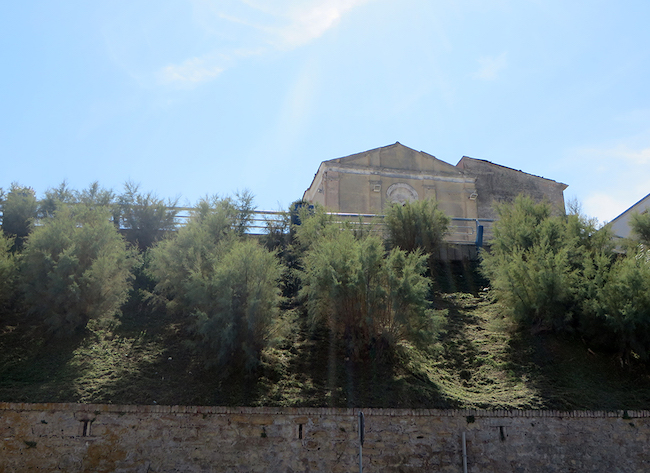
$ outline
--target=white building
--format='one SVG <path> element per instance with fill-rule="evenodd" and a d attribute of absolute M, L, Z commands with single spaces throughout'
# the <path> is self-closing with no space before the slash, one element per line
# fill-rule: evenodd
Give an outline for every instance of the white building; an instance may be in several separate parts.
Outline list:
<path fill-rule="evenodd" d="M 608 224 L 611 228 L 615 238 L 623 239 L 631 237 L 631 229 L 630 225 L 631 216 L 636 213 L 643 214 L 650 211 L 650 194 L 648 194 L 614 219 Z"/>

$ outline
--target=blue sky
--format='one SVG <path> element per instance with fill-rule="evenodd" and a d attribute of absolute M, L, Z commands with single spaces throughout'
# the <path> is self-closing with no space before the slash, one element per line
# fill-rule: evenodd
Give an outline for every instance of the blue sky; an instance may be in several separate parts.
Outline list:
<path fill-rule="evenodd" d="M 260 209 L 276 210 L 301 197 L 322 161 L 398 142 L 454 164 L 464 155 L 490 161 L 569 184 L 564 196 L 581 200 L 585 213 L 607 222 L 650 192 L 650 37 L 648 1 L 462 0 L 455 1 L 415 0 L 115 0 L 109 2 L 35 0 L 5 4 L 0 21 L 0 157 L 0 187 L 7 189 L 13 181 L 33 187 L 38 195 L 66 180 L 72 188 L 82 189 L 95 180 L 119 192 L 127 179 L 141 184 L 141 189 L 190 203 L 207 194 L 227 195 L 250 188 Z"/>

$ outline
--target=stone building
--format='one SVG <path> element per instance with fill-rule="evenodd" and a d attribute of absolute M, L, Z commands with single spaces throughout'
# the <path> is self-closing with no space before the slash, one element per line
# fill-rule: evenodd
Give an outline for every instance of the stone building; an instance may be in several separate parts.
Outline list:
<path fill-rule="evenodd" d="M 478 159 L 464 157 L 455 166 L 440 160 L 429 154 L 409 148 L 398 142 L 392 145 L 322 162 L 309 188 L 304 192 L 303 200 L 318 203 L 335 212 L 365 213 L 374 214 L 381 213 L 387 204 L 435 197 L 440 209 L 452 218 L 495 219 L 494 203 L 502 201 L 510 201 L 520 194 L 527 194 L 539 201 L 545 200 L 551 203 L 558 212 L 564 212 L 564 201 L 563 192 L 568 185 Z"/>

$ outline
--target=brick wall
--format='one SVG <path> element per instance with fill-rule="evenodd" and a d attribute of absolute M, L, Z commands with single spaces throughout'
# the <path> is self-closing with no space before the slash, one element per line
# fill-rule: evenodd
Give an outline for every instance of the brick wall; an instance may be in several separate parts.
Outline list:
<path fill-rule="evenodd" d="M 173 406 L 136 406 L 0 403 L 0 472 L 41 471 L 146 472 L 358 472 L 358 410 L 321 408 L 240 408 Z M 468 472 L 650 472 L 650 411 L 593 412 L 363 409 L 366 427 L 363 460 L 364 472 L 418 472 L 423 471 L 462 472 L 462 435 L 465 431 Z"/>

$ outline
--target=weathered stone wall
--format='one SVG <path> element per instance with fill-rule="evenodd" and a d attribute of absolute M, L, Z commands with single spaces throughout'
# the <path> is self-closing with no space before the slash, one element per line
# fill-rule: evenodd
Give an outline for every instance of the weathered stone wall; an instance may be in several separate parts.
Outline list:
<path fill-rule="evenodd" d="M 318 408 L 247 408 L 0 403 L 0 472 L 42 471 L 137 472 L 358 472 L 358 410 Z M 365 472 L 463 472 L 462 433 L 466 433 L 467 461 L 469 473 L 488 472 L 650 472 L 650 412 L 466 411 L 367 409 L 365 413 L 366 436 L 363 451 L 363 463 Z"/>
<path fill-rule="evenodd" d="M 538 202 L 547 201 L 552 205 L 556 213 L 563 214 L 565 210 L 563 191 L 567 188 L 566 184 L 536 176 L 486 161 L 467 157 L 463 157 L 456 166 L 471 175 L 476 176 L 476 183 L 478 214 L 479 218 L 498 219 L 495 204 L 501 202 L 511 202 L 520 194 L 528 195 Z"/>

